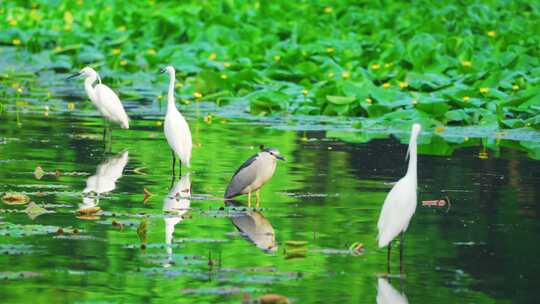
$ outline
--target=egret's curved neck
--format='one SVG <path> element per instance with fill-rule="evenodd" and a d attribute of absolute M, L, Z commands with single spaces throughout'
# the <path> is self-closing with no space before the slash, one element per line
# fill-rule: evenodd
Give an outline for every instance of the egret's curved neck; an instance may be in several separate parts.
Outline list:
<path fill-rule="evenodd" d="M 176 109 L 174 94 L 175 80 L 175 75 L 176 74 L 172 73 L 170 75 L 170 80 L 169 84 L 167 100 L 168 100 L 167 112 L 168 112 L 173 109 Z"/>
<path fill-rule="evenodd" d="M 86 78 L 84 82 L 85 90 L 89 97 L 92 101 L 95 101 L 96 99 L 95 91 L 92 85 L 98 78 L 97 74 L 94 74 Z"/>
<path fill-rule="evenodd" d="M 413 177 L 416 181 L 417 177 L 417 134 L 412 134 L 410 139 L 409 146 L 409 158 L 408 169 L 406 175 Z"/>

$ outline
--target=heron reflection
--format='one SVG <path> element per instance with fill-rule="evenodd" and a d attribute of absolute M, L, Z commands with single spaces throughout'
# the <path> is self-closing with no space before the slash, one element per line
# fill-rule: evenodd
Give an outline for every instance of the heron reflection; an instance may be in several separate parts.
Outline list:
<path fill-rule="evenodd" d="M 274 229 L 268 219 L 260 212 L 246 209 L 246 211 L 235 211 L 230 214 L 230 218 L 234 226 L 250 241 L 263 251 L 270 253 L 276 252 L 278 247 L 276 242 Z M 238 201 L 231 200 L 226 202 L 226 206 L 246 207 Z"/>

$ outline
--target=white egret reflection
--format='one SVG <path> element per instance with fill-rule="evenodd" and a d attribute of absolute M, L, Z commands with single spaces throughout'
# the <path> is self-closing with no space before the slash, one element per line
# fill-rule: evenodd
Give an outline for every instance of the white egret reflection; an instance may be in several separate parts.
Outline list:
<path fill-rule="evenodd" d="M 406 295 L 397 291 L 385 278 L 379 277 L 378 280 L 378 285 L 376 301 L 377 304 L 404 304 L 408 303 Z"/>
<path fill-rule="evenodd" d="M 105 160 L 99 164 L 94 175 L 90 176 L 87 180 L 85 189 L 82 191 L 83 195 L 83 201 L 79 206 L 78 213 L 92 214 L 100 210 L 98 206 L 101 194 L 111 192 L 116 188 L 116 183 L 119 178 L 122 177 L 123 171 L 128 162 L 128 150 L 123 150 L 123 151 Z"/>
<path fill-rule="evenodd" d="M 183 220 L 183 215 L 189 210 L 191 202 L 190 200 L 191 192 L 191 184 L 189 174 L 186 174 L 181 177 L 179 181 L 174 184 L 164 199 L 163 206 L 163 210 L 165 214 L 164 220 L 165 222 L 165 241 L 167 245 L 166 248 L 168 259 L 166 266 L 170 266 L 173 260 L 173 254 L 172 245 L 175 226 Z"/>

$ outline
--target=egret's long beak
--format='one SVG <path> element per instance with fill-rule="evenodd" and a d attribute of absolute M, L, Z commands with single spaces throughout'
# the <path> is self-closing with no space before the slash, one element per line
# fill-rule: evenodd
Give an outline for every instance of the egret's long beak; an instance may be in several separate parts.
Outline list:
<path fill-rule="evenodd" d="M 71 75 L 64 80 L 69 80 L 79 76 L 82 74 L 79 72 L 78 72 L 76 73 L 72 75 Z"/>
<path fill-rule="evenodd" d="M 276 158 L 279 160 L 286 161 L 286 159 L 282 156 L 276 155 Z"/>

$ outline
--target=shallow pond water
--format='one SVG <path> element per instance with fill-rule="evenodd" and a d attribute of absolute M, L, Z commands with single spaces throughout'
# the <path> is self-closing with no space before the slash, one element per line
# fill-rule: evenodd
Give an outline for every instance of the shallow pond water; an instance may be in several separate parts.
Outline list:
<path fill-rule="evenodd" d="M 0 192 L 24 192 L 37 206 L 2 204 L 0 216 L 0 297 L 7 303 L 47 302 L 64 303 L 239 303 L 249 295 L 252 300 L 269 293 L 283 294 L 296 303 L 375 303 L 393 295 L 392 303 L 455 303 L 534 302 L 540 279 L 540 245 L 536 241 L 539 230 L 540 164 L 524 151 L 502 147 L 493 152 L 476 143 L 443 153 L 431 153 L 444 143 L 435 141 L 420 147 L 419 166 L 419 204 L 406 236 L 404 279 L 380 277 L 386 273 L 386 251 L 376 247 L 376 223 L 382 203 L 393 182 L 404 175 L 406 146 L 393 137 L 349 144 L 322 131 L 325 122 L 307 124 L 318 128 L 286 127 L 290 118 L 261 118 L 245 115 L 243 105 L 231 105 L 226 114 L 209 102 L 181 107 L 192 127 L 194 146 L 192 171 L 180 179 L 171 179 L 171 155 L 160 126 L 164 107 L 160 102 L 148 100 L 124 102 L 132 117 L 131 130 L 114 129 L 112 146 L 105 146 L 102 140 L 102 122 L 88 100 L 80 99 L 81 82 L 54 91 L 59 99 L 45 102 L 38 97 L 20 97 L 23 102 L 3 107 L 0 117 Z M 279 148 L 288 161 L 279 164 L 275 176 L 262 190 L 261 210 L 247 209 L 245 197 L 226 205 L 221 198 L 233 171 L 262 144 Z M 445 206 L 424 206 L 422 201 L 447 199 Z M 398 274 L 398 256 L 394 250 L 391 272 Z M 362 243 L 364 251 L 350 251 L 351 244 Z M 100 212 L 88 215 L 77 211 L 100 208 Z M 336 131 L 342 139 L 348 130 L 344 127 Z"/>

